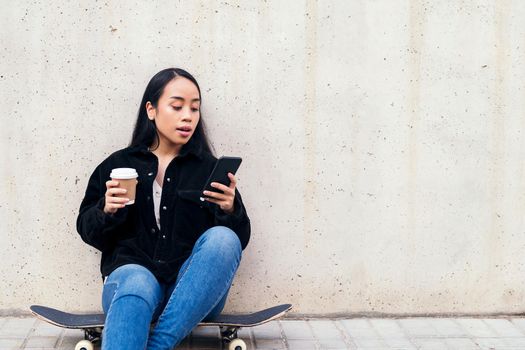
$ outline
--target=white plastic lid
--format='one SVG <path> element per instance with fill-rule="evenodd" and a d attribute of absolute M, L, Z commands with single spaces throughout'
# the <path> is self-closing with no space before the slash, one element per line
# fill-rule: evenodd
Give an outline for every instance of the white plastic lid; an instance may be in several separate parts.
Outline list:
<path fill-rule="evenodd" d="M 134 168 L 116 168 L 111 171 L 110 177 L 113 179 L 130 179 L 137 178 L 138 174 Z"/>

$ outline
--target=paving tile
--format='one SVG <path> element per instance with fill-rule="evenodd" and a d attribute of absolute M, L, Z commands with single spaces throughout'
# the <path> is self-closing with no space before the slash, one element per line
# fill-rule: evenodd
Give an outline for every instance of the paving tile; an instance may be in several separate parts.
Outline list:
<path fill-rule="evenodd" d="M 24 339 L 20 338 L 0 338 L 0 349 L 4 350 L 13 349 L 20 349 L 24 341 Z"/>
<path fill-rule="evenodd" d="M 297 350 L 301 349 L 302 350 L 315 350 L 319 348 L 317 343 L 315 340 L 295 339 L 290 339 L 292 340 L 288 340 L 288 345 L 289 349 Z"/>
<path fill-rule="evenodd" d="M 0 335 L 1 337 L 8 338 L 19 338 L 24 339 L 31 333 L 32 329 L 18 328 L 20 329 L 12 329 L 6 330 L 4 329 Z"/>
<path fill-rule="evenodd" d="M 451 339 L 446 339 L 445 342 L 448 346 L 448 348 L 456 350 L 478 350 L 481 348 L 475 344 L 473 340 L 466 338 L 453 338 Z"/>
<path fill-rule="evenodd" d="M 350 349 L 357 349 L 357 346 L 351 336 L 345 329 L 345 328 L 341 322 L 341 320 L 335 320 L 334 323 L 335 326 L 339 331 L 342 336 L 342 338 L 349 348 Z"/>
<path fill-rule="evenodd" d="M 402 328 L 409 337 L 431 337 L 436 335 L 436 330 L 432 326 L 432 319 L 426 318 L 406 318 L 401 320 L 400 318 L 399 323 Z"/>
<path fill-rule="evenodd" d="M 490 328 L 482 319 L 466 318 L 461 318 L 456 320 L 464 330 L 465 329 L 470 336 L 474 337 L 497 337 L 497 333 Z"/>
<path fill-rule="evenodd" d="M 371 325 L 380 336 L 384 338 L 406 338 L 406 335 L 404 331 L 401 327 L 396 319 L 370 319 L 369 321 Z"/>
<path fill-rule="evenodd" d="M 399 349 L 414 350 L 416 349 L 399 323 L 397 319 L 370 319 L 370 322 L 376 331 L 380 336 L 385 344 L 391 349 Z"/>
<path fill-rule="evenodd" d="M 37 321 L 33 318 L 8 318 L 1 330 L 1 336 L 7 338 L 25 338 L 33 329 L 33 327 Z"/>
<path fill-rule="evenodd" d="M 525 349 L 525 337 L 499 337 L 499 339 L 503 339 L 507 342 L 508 346 L 516 347 L 520 347 L 521 349 Z"/>
<path fill-rule="evenodd" d="M 284 333 L 285 337 L 290 340 L 310 340 L 315 339 L 311 329 L 306 321 L 292 320 L 281 320 L 280 323 Z"/>
<path fill-rule="evenodd" d="M 337 340 L 321 339 L 323 340 L 318 340 L 320 348 L 321 349 L 332 349 L 336 350 L 343 349 L 349 349 L 349 348 L 343 340 Z"/>
<path fill-rule="evenodd" d="M 278 321 L 272 321 L 253 328 L 252 329 L 254 337 L 258 339 L 268 339 L 281 338 L 281 329 L 279 324 Z"/>
<path fill-rule="evenodd" d="M 479 345 L 481 349 L 490 349 L 492 348 L 508 350 L 511 349 L 518 349 L 522 350 L 525 349 L 525 338 L 513 338 L 500 337 L 496 338 L 476 338 L 472 340 Z"/>
<path fill-rule="evenodd" d="M 276 349 L 286 349 L 285 343 L 284 343 L 282 339 L 264 339 L 266 338 L 259 339 L 255 338 L 254 340 L 255 344 L 255 349 L 259 350 Z"/>
<path fill-rule="evenodd" d="M 513 318 L 509 320 L 518 328 L 523 332 L 525 332 L 525 318 Z"/>
<path fill-rule="evenodd" d="M 59 340 L 60 339 L 56 337 L 42 336 L 31 336 L 27 341 L 25 345 L 25 348 L 54 348 L 57 344 Z"/>
<path fill-rule="evenodd" d="M 505 347 L 500 346 L 498 347 L 490 347 L 486 349 L 490 350 L 524 350 L 524 348 L 523 347 L 509 346 L 503 346 Z M 486 348 L 479 348 L 481 349 L 485 349 Z"/>
<path fill-rule="evenodd" d="M 374 338 L 355 338 L 357 339 L 353 339 L 358 348 L 367 348 L 365 349 L 374 348 L 383 348 L 387 346 L 383 341 L 382 339 Z"/>
<path fill-rule="evenodd" d="M 479 349 L 488 350 L 496 350 L 494 349 L 500 350 L 504 349 L 506 350 L 510 347 L 514 347 L 517 346 L 510 343 L 509 343 L 507 339 L 501 338 L 476 338 L 472 340 L 481 348 Z"/>
<path fill-rule="evenodd" d="M 517 338 L 511 338 L 511 339 L 513 343 L 514 344 L 519 345 L 523 347 L 524 350 L 525 348 L 525 337 L 521 337 Z"/>
<path fill-rule="evenodd" d="M 484 319 L 485 323 L 500 336 L 507 337 L 525 337 L 525 333 L 522 331 L 508 319 Z"/>
<path fill-rule="evenodd" d="M 468 334 L 466 330 L 462 328 L 463 327 L 452 318 L 436 318 L 431 320 L 430 321 L 431 325 L 433 329 L 435 329 L 437 335 L 449 337 L 466 337 Z"/>
<path fill-rule="evenodd" d="M 384 341 L 387 346 L 392 349 L 396 349 L 413 350 L 417 349 L 414 344 L 410 339 L 406 338 L 396 338 L 384 337 L 383 341 Z"/>
<path fill-rule="evenodd" d="M 379 336 L 367 319 L 360 318 L 362 319 L 353 319 L 343 320 L 339 322 L 343 327 L 345 332 L 352 338 L 378 338 Z"/>
<path fill-rule="evenodd" d="M 38 321 L 34 318 L 14 317 L 8 317 L 5 323 L 2 328 L 6 329 L 13 328 L 26 328 L 31 329 L 37 322 Z"/>
<path fill-rule="evenodd" d="M 62 328 L 58 327 L 42 321 L 37 321 L 35 325 L 34 326 L 35 329 L 31 336 L 60 336 L 63 330 Z"/>
<path fill-rule="evenodd" d="M 449 349 L 447 345 L 444 340 L 440 339 L 424 338 L 415 338 L 417 339 L 413 339 L 413 341 L 416 345 L 418 350 L 444 350 Z"/>
<path fill-rule="evenodd" d="M 314 337 L 318 339 L 342 340 L 343 336 L 332 320 L 310 320 L 312 321 L 307 321 L 311 327 Z"/>

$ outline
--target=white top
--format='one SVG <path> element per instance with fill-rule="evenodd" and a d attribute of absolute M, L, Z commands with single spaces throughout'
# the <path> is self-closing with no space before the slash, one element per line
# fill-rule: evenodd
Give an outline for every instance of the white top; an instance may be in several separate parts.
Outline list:
<path fill-rule="evenodd" d="M 153 180 L 153 191 L 154 211 L 157 225 L 160 230 L 160 205 L 162 193 L 162 187 L 158 184 L 157 180 Z"/>

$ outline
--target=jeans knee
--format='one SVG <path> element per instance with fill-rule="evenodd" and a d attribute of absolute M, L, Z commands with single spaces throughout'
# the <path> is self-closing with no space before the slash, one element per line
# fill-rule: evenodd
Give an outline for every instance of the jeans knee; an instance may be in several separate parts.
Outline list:
<path fill-rule="evenodd" d="M 135 296 L 144 300 L 150 307 L 152 311 L 156 308 L 162 294 L 160 284 L 152 273 L 147 269 L 139 265 L 131 264 L 118 267 L 109 277 L 104 288 L 113 291 L 111 298 L 112 302 L 125 296 Z"/>
<path fill-rule="evenodd" d="M 237 235 L 234 231 L 227 227 L 223 226 L 214 226 L 206 231 L 201 238 L 203 241 L 202 243 L 214 250 L 223 254 L 230 254 L 240 259 L 242 249 L 240 241 Z"/>

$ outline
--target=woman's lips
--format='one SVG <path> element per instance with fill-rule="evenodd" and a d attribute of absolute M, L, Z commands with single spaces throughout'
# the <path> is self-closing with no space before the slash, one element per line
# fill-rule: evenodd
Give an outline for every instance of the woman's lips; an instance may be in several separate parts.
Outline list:
<path fill-rule="evenodd" d="M 183 137 L 189 137 L 191 134 L 191 130 L 189 130 L 177 129 L 176 131 Z"/>

